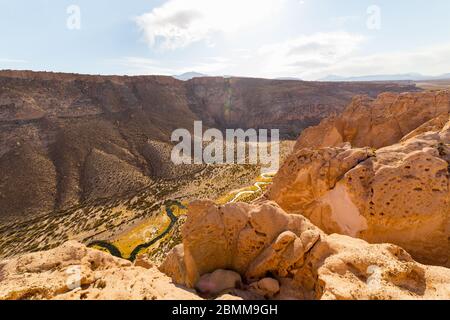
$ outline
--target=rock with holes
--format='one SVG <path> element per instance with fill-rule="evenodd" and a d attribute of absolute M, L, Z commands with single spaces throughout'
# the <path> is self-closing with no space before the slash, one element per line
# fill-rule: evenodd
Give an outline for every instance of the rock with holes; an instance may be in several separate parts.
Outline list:
<path fill-rule="evenodd" d="M 365 96 L 356 96 L 343 113 L 335 117 L 323 120 L 318 126 L 308 128 L 303 131 L 296 145 L 296 149 L 310 148 L 315 149 L 335 146 L 347 142 L 356 147 L 370 147 L 379 148 L 391 145 L 400 141 L 404 136 L 411 137 L 411 132 L 415 135 L 429 131 L 436 131 L 438 127 L 442 129 L 442 122 L 447 122 L 450 109 L 450 91 L 429 92 L 405 93 L 400 94 L 390 92 L 381 94 L 375 99 Z"/>
<path fill-rule="evenodd" d="M 406 251 L 397 246 L 389 244 L 372 245 L 362 240 L 336 234 L 327 236 L 301 216 L 289 215 L 272 203 L 263 203 L 259 205 L 229 205 L 218 207 L 210 203 L 196 203 L 192 208 L 205 210 L 201 215 L 192 214 L 191 225 L 199 224 L 195 239 L 190 238 L 191 244 L 185 242 L 173 251 L 172 256 L 179 255 L 178 259 L 172 259 L 167 272 L 174 281 L 154 268 L 147 269 L 133 265 L 128 261 L 116 258 L 106 253 L 87 248 L 75 242 L 69 242 L 58 248 L 48 251 L 29 254 L 0 262 L 0 299 L 154 299 L 200 299 L 193 289 L 184 289 L 175 279 L 189 280 L 187 271 L 199 266 L 207 270 L 209 266 L 198 260 L 204 258 L 197 250 L 207 248 L 207 243 L 214 240 L 219 244 L 221 239 L 227 244 L 229 233 L 223 232 L 212 235 L 209 230 L 217 230 L 195 220 L 208 218 L 209 214 L 219 213 L 218 221 L 226 221 L 227 216 L 237 212 L 247 213 L 248 221 L 241 230 L 237 230 L 233 238 L 239 243 L 242 235 L 247 240 L 244 230 L 255 227 L 255 233 L 265 238 L 268 243 L 256 249 L 249 264 L 245 266 L 239 263 L 242 259 L 231 260 L 232 253 L 239 254 L 233 245 L 222 252 L 229 260 L 220 259 L 217 254 L 206 261 L 215 270 L 199 273 L 197 288 L 221 299 L 245 299 L 249 300 L 268 299 L 450 299 L 450 269 L 423 265 L 414 261 Z M 275 215 L 276 226 L 284 225 L 281 231 L 274 232 L 269 225 L 263 228 L 262 223 L 268 223 L 267 217 L 269 213 Z M 235 268 L 243 268 L 242 279 L 244 284 L 239 286 L 240 277 Z M 251 279 L 245 274 L 254 268 L 259 272 L 253 273 Z M 177 262 L 184 267 L 173 268 Z M 189 252 L 185 252 L 184 245 L 188 248 Z"/>
<path fill-rule="evenodd" d="M 325 237 L 312 249 L 308 256 L 307 261 L 296 273 L 293 278 L 282 282 L 279 299 L 297 298 L 302 299 L 349 300 L 372 299 L 376 300 L 419 299 L 450 299 L 450 269 L 442 267 L 427 266 L 416 262 L 406 251 L 397 246 L 389 244 L 380 244 L 372 245 L 362 240 L 336 234 Z"/>
<path fill-rule="evenodd" d="M 406 249 L 420 262 L 446 266 L 450 266 L 450 200 L 449 177 L 450 147 L 450 122 L 438 131 L 419 134 L 394 145 L 371 151 L 352 159 L 353 154 L 361 154 L 362 149 L 341 148 L 337 147 L 314 150 L 308 149 L 296 150 L 284 164 L 267 194 L 268 198 L 276 202 L 289 213 L 302 214 L 327 233 L 338 233 L 361 238 L 373 243 L 394 243 Z"/>
<path fill-rule="evenodd" d="M 450 299 L 450 269 L 426 266 L 416 262 L 406 251 L 399 247 L 391 244 L 372 245 L 363 240 L 336 234 L 328 236 L 302 216 L 293 214 L 289 215 L 272 202 L 264 202 L 257 205 L 241 204 L 230 204 L 220 207 L 210 202 L 195 202 L 189 209 L 187 224 L 183 234 L 183 244 L 174 249 L 168 259 L 169 263 L 161 265 L 160 269 L 176 280 L 183 279 L 180 284 L 205 283 L 207 290 L 211 284 L 211 272 L 218 269 L 233 270 L 241 274 L 244 284 L 243 288 L 226 290 L 219 294 L 228 294 L 250 300 L 265 299 Z M 213 282 L 214 286 L 222 285 L 220 278 L 224 279 L 222 289 L 231 285 L 225 283 L 225 277 L 217 277 Z M 253 249 L 243 251 L 239 248 L 249 247 Z M 229 219 L 240 222 L 231 225 Z M 251 243 L 249 234 L 256 238 Z M 215 250 L 220 250 L 220 254 L 213 254 Z M 179 267 L 174 267 L 174 263 L 180 263 Z M 194 229 L 196 233 L 186 233 Z M 245 253 L 246 259 L 240 255 Z"/>
<path fill-rule="evenodd" d="M 326 148 L 314 150 L 310 149 L 300 149 L 293 153 L 285 162 L 274 179 L 274 183 L 270 188 L 267 196 L 277 202 L 282 208 L 290 213 L 298 213 L 309 217 L 315 209 L 319 203 L 317 200 L 323 197 L 338 184 L 345 174 L 366 160 L 374 156 L 374 152 L 368 148 L 360 148 L 354 149 L 348 144 L 340 147 Z M 324 213 L 323 219 L 330 220 Z M 319 227 L 324 226 L 321 223 Z"/>
<path fill-rule="evenodd" d="M 291 264 L 300 263 L 301 255 L 310 248 L 320 237 L 321 232 L 305 218 L 299 215 L 289 215 L 274 203 L 269 202 L 259 205 L 251 205 L 243 203 L 230 204 L 223 206 L 216 206 L 213 202 L 205 201 L 196 201 L 189 206 L 188 218 L 182 230 L 183 244 L 170 252 L 166 260 L 160 267 L 162 271 L 169 275 L 178 283 L 193 287 L 202 275 L 221 269 L 234 270 L 246 277 L 247 281 L 270 271 L 283 275 L 290 270 Z M 289 264 L 280 260 L 281 255 L 289 258 Z M 301 238 L 302 233 L 310 236 Z M 295 243 L 295 249 L 290 245 Z"/>
<path fill-rule="evenodd" d="M 0 300 L 9 299 L 65 299 L 76 300 L 80 299 L 99 300 L 123 300 L 180 299 L 201 299 L 192 291 L 174 285 L 170 279 L 155 268 L 146 269 L 141 267 L 134 266 L 128 261 L 117 258 L 103 252 L 88 248 L 76 242 L 68 242 L 60 247 L 49 251 L 28 254 L 6 261 L 0 262 Z"/>

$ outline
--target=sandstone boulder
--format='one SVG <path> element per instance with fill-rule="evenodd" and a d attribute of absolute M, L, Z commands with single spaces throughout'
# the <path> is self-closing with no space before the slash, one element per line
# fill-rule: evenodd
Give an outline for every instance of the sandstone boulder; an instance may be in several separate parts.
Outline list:
<path fill-rule="evenodd" d="M 432 120 L 439 117 L 448 117 L 450 110 L 450 91 L 445 91 L 433 92 L 405 93 L 400 94 L 394 93 L 382 93 L 375 99 L 365 96 L 354 97 L 352 102 L 341 115 L 323 120 L 319 126 L 307 128 L 303 131 L 296 145 L 296 149 L 309 148 L 319 148 L 335 146 L 348 141 L 353 147 L 369 147 L 380 148 L 399 142 L 402 138 L 423 125 L 422 130 L 426 128 L 432 129 L 434 124 Z M 439 122 L 438 118 L 434 122 Z"/>
<path fill-rule="evenodd" d="M 33 299 L 108 300 L 141 300 L 164 299 L 200 299 L 193 291 L 186 290 L 174 285 L 170 279 L 155 268 L 147 269 L 131 265 L 129 261 L 116 258 L 103 252 L 88 248 L 76 242 L 68 242 L 62 246 L 49 251 L 27 254 L 13 259 L 0 262 L 0 300 L 19 299 Z"/>
<path fill-rule="evenodd" d="M 276 203 L 268 202 L 256 207 L 242 202 L 219 207 L 208 201 L 196 201 L 189 206 L 189 215 L 185 224 L 182 228 L 183 244 L 170 252 L 165 262 L 160 266 L 160 270 L 171 276 L 175 282 L 192 288 L 202 275 L 213 272 L 218 269 L 233 270 L 250 279 L 258 280 L 259 276 L 270 269 L 272 273 L 285 275 L 290 270 L 291 264 L 301 263 L 304 253 L 319 239 L 321 232 L 305 218 L 299 215 L 287 215 Z M 290 259 L 288 263 L 283 261 L 283 256 Z M 286 230 L 291 232 L 282 235 Z"/>
<path fill-rule="evenodd" d="M 211 273 L 206 274 L 201 276 L 199 280 L 195 286 L 196 290 L 200 293 L 207 296 L 216 296 L 221 293 L 228 289 L 233 289 L 240 288 L 242 284 L 241 276 L 237 273 L 233 271 L 228 270 L 224 270 L 218 269 Z"/>
<path fill-rule="evenodd" d="M 270 278 L 265 278 L 253 283 L 249 286 L 249 290 L 267 298 L 273 298 L 280 291 L 280 287 L 279 283 L 276 279 Z"/>
<path fill-rule="evenodd" d="M 248 286 L 247 290 L 234 289 L 229 292 L 233 296 L 239 296 L 245 299 L 271 298 L 276 299 L 450 299 L 450 270 L 446 268 L 426 266 L 416 262 L 404 249 L 391 244 L 382 244 L 372 245 L 362 240 L 336 234 L 328 236 L 302 216 L 293 214 L 289 215 L 272 202 L 263 203 L 259 205 L 231 204 L 219 207 L 210 202 L 196 202 L 191 205 L 183 235 L 183 244 L 171 252 L 169 259 L 159 268 L 173 278 L 190 287 L 203 275 L 218 269 L 227 269 L 239 272 Z M 174 262 L 182 264 L 174 269 Z M 222 254 L 213 254 L 217 249 Z M 271 223 L 267 220 L 268 216 L 272 217 Z M 239 223 L 230 225 L 230 221 Z M 249 247 L 253 250 L 241 250 Z"/>
<path fill-rule="evenodd" d="M 450 190 L 449 186 L 450 140 L 450 122 L 437 132 L 425 132 L 394 145 L 375 150 L 345 147 L 336 147 L 313 150 L 309 149 L 299 149 L 291 155 L 280 170 L 267 194 L 268 199 L 275 201 L 284 209 L 290 213 L 301 214 L 308 218 L 317 226 L 327 233 L 338 233 L 361 238 L 372 243 L 392 243 L 402 246 L 420 262 L 446 266 L 450 265 Z"/>

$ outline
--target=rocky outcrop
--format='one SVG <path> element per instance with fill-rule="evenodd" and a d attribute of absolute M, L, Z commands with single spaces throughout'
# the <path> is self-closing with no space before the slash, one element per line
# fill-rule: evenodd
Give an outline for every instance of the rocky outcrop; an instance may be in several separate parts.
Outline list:
<path fill-rule="evenodd" d="M 62 246 L 50 251 L 29 254 L 8 260 L 0 262 L 0 300 L 17 299 L 98 300 L 122 300 L 189 299 L 200 299 L 197 295 L 191 291 L 175 286 L 168 277 L 162 274 L 155 268 L 146 268 L 134 266 L 128 261 L 112 257 L 111 255 L 96 250 L 90 249 L 76 242 L 68 242 Z"/>
<path fill-rule="evenodd" d="M 375 99 L 365 96 L 357 96 L 341 115 L 323 120 L 320 125 L 304 130 L 297 143 L 295 149 L 310 148 L 318 148 L 335 146 L 348 141 L 354 147 L 370 147 L 379 148 L 391 145 L 398 142 L 406 135 L 409 139 L 411 131 L 418 130 L 415 134 L 437 129 L 442 123 L 448 121 L 450 110 L 450 91 L 438 91 L 437 92 L 405 93 L 400 94 L 392 93 L 383 93 Z"/>
<path fill-rule="evenodd" d="M 211 202 L 198 201 L 190 205 L 188 218 L 182 229 L 183 247 L 176 247 L 162 265 L 161 270 L 169 275 L 178 283 L 193 287 L 199 280 L 201 275 L 212 272 L 218 269 L 228 269 L 236 271 L 243 275 L 248 279 L 258 278 L 269 267 L 282 274 L 288 273 L 289 263 L 277 265 L 282 256 L 276 256 L 276 252 L 281 252 L 289 246 L 293 255 L 288 258 L 301 260 L 303 253 L 310 249 L 319 237 L 321 232 L 302 216 L 288 215 L 274 203 L 269 203 L 262 206 L 252 206 L 244 203 L 230 204 L 223 207 L 217 207 Z M 296 234 L 304 236 L 297 239 Z M 260 262 L 255 262 L 259 256 Z"/>
<path fill-rule="evenodd" d="M 450 123 L 448 113 L 444 113 L 448 106 L 443 101 L 449 96 L 442 93 L 424 93 L 425 100 L 424 109 L 415 111 L 422 114 L 421 121 L 416 121 L 414 116 L 404 118 L 402 127 L 411 131 L 403 140 L 400 133 L 392 133 L 399 128 L 389 123 L 379 123 L 379 130 L 372 126 L 367 126 L 373 133 L 367 133 L 368 140 L 360 140 L 364 137 L 357 129 L 351 142 L 361 145 L 371 144 L 370 139 L 374 139 L 382 145 L 388 143 L 388 139 L 383 138 L 381 129 L 385 125 L 393 130 L 382 129 L 393 137 L 391 141 L 402 141 L 377 150 L 370 148 L 351 148 L 350 144 L 338 144 L 332 147 L 302 148 L 302 137 L 297 148 L 280 170 L 267 194 L 267 198 L 277 202 L 282 208 L 291 213 L 301 214 L 308 218 L 317 226 L 329 234 L 338 233 L 361 238 L 372 243 L 394 243 L 406 249 L 414 258 L 423 263 L 450 266 L 450 183 L 449 174 L 450 152 Z M 394 106 L 404 99 L 408 101 L 412 99 L 410 95 L 403 95 L 394 100 L 390 105 Z M 438 116 L 425 122 L 417 128 L 412 127 L 428 119 L 424 114 L 434 115 L 441 112 Z M 426 101 L 436 101 L 435 106 L 427 105 Z M 379 132 L 380 140 L 375 139 L 374 132 Z M 409 115 L 412 111 L 405 107 L 405 114 Z M 414 105 L 420 105 L 420 99 Z M 434 99 L 430 99 L 430 95 L 434 95 Z"/>
<path fill-rule="evenodd" d="M 335 300 L 366 299 L 450 299 L 450 270 L 442 267 L 426 266 L 414 261 L 406 251 L 392 244 L 369 244 L 365 241 L 338 234 L 327 235 L 302 216 L 286 213 L 273 202 L 264 202 L 258 205 L 230 204 L 219 207 L 208 201 L 192 203 L 183 233 L 183 244 L 173 250 L 159 269 L 168 275 L 172 280 L 141 258 L 135 264 L 86 247 L 76 242 L 69 242 L 53 250 L 25 255 L 0 262 L 0 299 L 93 299 L 200 299 L 199 295 L 205 297 L 223 300 L 238 299 L 331 299 Z"/>
<path fill-rule="evenodd" d="M 161 265 L 160 270 L 172 277 L 176 283 L 192 287 L 203 281 L 203 276 L 219 269 L 227 269 L 239 273 L 243 278 L 244 283 L 241 290 L 232 289 L 229 293 L 245 298 L 254 297 L 280 299 L 450 299 L 450 269 L 425 266 L 414 261 L 406 251 L 394 245 L 388 244 L 371 245 L 362 240 L 336 234 L 328 236 L 302 216 L 286 213 L 274 203 L 268 202 L 259 205 L 233 204 L 219 207 L 210 202 L 195 202 L 190 207 L 188 219 L 183 230 L 183 243 L 172 251 L 165 262 Z"/>

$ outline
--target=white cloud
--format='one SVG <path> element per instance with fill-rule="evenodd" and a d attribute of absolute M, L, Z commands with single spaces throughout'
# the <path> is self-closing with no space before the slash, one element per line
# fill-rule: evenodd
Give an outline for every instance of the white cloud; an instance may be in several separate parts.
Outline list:
<path fill-rule="evenodd" d="M 418 48 L 414 50 L 376 53 L 368 55 L 354 55 L 323 67 L 309 70 L 303 73 L 306 77 L 316 79 L 332 74 L 344 76 L 356 76 L 386 74 L 398 74 L 415 72 L 427 75 L 439 75 L 450 71 L 450 61 L 448 58 L 450 55 L 450 45 L 440 45 L 423 48 Z"/>
<path fill-rule="evenodd" d="M 361 22 L 361 21 L 363 17 L 358 15 L 351 15 L 347 16 L 341 16 L 332 18 L 331 21 L 332 25 L 337 28 L 341 28 L 351 23 Z"/>
<path fill-rule="evenodd" d="M 300 37 L 276 44 L 267 45 L 254 52 L 249 51 L 250 57 L 233 59 L 236 65 L 235 72 L 245 72 L 245 75 L 271 78 L 278 77 L 297 77 L 307 80 L 316 80 L 332 74 L 344 76 L 358 76 L 380 74 L 398 74 L 415 72 L 427 75 L 438 75 L 450 72 L 450 44 L 430 46 L 411 50 L 373 53 L 367 54 L 361 51 L 363 44 L 370 40 L 363 36 L 344 32 L 333 32 L 331 33 L 318 33 Z"/>
<path fill-rule="evenodd" d="M 161 49 L 173 49 L 182 48 L 196 42 L 204 40 L 211 44 L 214 42 L 213 36 L 217 33 L 228 34 L 256 25 L 270 19 L 283 4 L 284 0 L 231 0 L 223 1 L 201 0 L 169 0 L 162 5 L 153 9 L 152 11 L 136 18 L 136 22 L 139 28 L 143 33 L 145 41 L 152 47 L 157 47 Z"/>
<path fill-rule="evenodd" d="M 0 63 L 13 64 L 22 64 L 29 63 L 26 60 L 12 59 L 0 58 Z"/>
<path fill-rule="evenodd" d="M 266 77 L 297 76 L 304 71 L 328 66 L 348 56 L 357 50 L 360 43 L 365 40 L 362 36 L 341 32 L 321 33 L 301 36 L 281 43 L 265 45 L 256 50 L 252 50 L 244 48 L 231 50 L 224 56 L 218 56 L 186 61 L 160 61 L 137 57 L 127 57 L 110 62 L 127 68 L 129 74 L 155 74 L 168 75 L 179 74 L 190 71 L 194 71 L 212 75 L 231 75 L 257 77 Z"/>
<path fill-rule="evenodd" d="M 285 42 L 274 44 L 264 46 L 257 51 L 257 60 L 263 62 L 261 71 L 268 77 L 293 76 L 298 76 L 308 70 L 329 66 L 349 57 L 357 52 L 362 42 L 366 39 L 361 35 L 344 32 L 331 32 L 329 33 L 318 33 L 310 35 L 303 35 Z"/>
<path fill-rule="evenodd" d="M 396 74 L 416 72 L 428 75 L 439 75 L 450 71 L 450 44 L 446 45 L 430 46 L 413 50 L 390 52 L 379 52 L 371 54 L 366 54 L 361 51 L 363 44 L 370 40 L 361 35 L 344 32 L 332 32 L 330 33 L 318 33 L 300 36 L 287 41 L 262 46 L 258 49 L 238 48 L 228 51 L 221 56 L 175 61 L 158 61 L 134 57 L 128 57 L 115 61 L 122 65 L 127 66 L 131 74 L 157 74 L 170 75 L 193 71 L 204 73 L 210 75 L 229 75 L 270 78 L 285 77 L 296 77 L 308 80 L 316 80 L 332 74 L 344 76 L 358 76 L 380 74 Z"/>

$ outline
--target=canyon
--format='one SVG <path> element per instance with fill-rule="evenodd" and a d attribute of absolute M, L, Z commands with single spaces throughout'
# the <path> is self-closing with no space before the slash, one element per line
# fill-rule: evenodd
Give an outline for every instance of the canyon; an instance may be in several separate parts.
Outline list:
<path fill-rule="evenodd" d="M 184 82 L 168 77 L 109 77 L 4 71 L 0 75 L 0 125 L 2 137 L 0 204 L 2 219 L 0 261 L 0 299 L 62 299 L 77 300 L 130 299 L 309 300 L 450 299 L 450 92 L 446 90 L 422 90 L 409 83 L 312 83 L 297 81 L 227 78 L 197 78 Z M 199 119 L 209 128 L 280 128 L 284 139 L 281 169 L 274 175 L 258 176 L 259 168 L 243 166 L 170 165 L 170 132 L 178 128 L 190 128 Z M 138 244 L 132 239 L 148 227 L 157 228 L 153 247 L 127 260 L 87 245 L 93 241 L 111 239 L 131 250 Z M 169 222 L 157 212 L 171 212 L 170 230 L 165 228 Z M 130 234 L 129 239 L 115 238 L 119 234 Z M 158 229 L 165 231 L 162 237 L 156 237 Z M 295 143 L 287 140 L 299 137 Z"/>
<path fill-rule="evenodd" d="M 2 178 L 0 185 L 0 220 L 9 220 L 23 217 L 28 218 L 40 213 L 67 209 L 94 200 L 117 197 L 143 189 L 159 178 L 175 178 L 197 172 L 202 168 L 189 166 L 175 172 L 165 156 L 172 148 L 170 137 L 173 131 L 180 128 L 193 130 L 194 120 L 202 120 L 205 127 L 218 129 L 251 128 L 278 128 L 283 137 L 295 138 L 302 129 L 342 110 L 355 94 L 366 94 L 373 96 L 385 91 L 395 92 L 417 90 L 413 85 L 401 85 L 393 83 L 330 83 L 268 80 L 243 78 L 197 78 L 184 82 L 170 77 L 154 76 L 121 77 L 117 76 L 98 76 L 20 71 L 0 71 L 0 170 Z"/>

